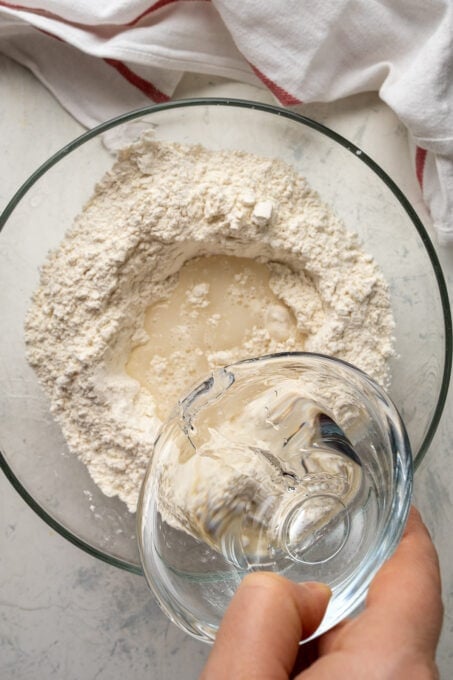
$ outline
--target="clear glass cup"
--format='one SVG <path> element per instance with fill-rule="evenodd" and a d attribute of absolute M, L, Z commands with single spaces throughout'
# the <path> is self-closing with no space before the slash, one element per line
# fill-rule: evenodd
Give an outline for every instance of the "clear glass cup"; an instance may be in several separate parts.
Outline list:
<path fill-rule="evenodd" d="M 262 570 L 276 572 L 296 582 L 312 580 L 328 583 L 334 593 L 317 636 L 351 614 L 361 604 L 373 575 L 394 550 L 401 536 L 410 504 L 412 485 L 412 455 L 404 424 L 388 395 L 362 372 L 347 363 L 321 355 L 304 353 L 288 353 L 242 361 L 214 372 L 177 405 L 158 435 L 142 491 L 137 514 L 140 551 L 145 575 L 164 612 L 183 630 L 201 640 L 212 641 L 229 601 L 246 573 Z"/>

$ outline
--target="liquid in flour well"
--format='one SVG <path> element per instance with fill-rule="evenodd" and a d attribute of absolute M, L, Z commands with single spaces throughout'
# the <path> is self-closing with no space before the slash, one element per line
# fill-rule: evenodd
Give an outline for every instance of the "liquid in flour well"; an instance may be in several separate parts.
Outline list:
<path fill-rule="evenodd" d="M 158 414 L 164 419 L 176 403 L 195 382 L 203 378 L 210 372 L 212 359 L 219 366 L 230 363 L 229 351 L 242 349 L 242 358 L 255 356 L 248 344 L 260 334 L 263 342 L 261 354 L 267 353 L 271 348 L 270 341 L 284 341 L 295 349 L 304 350 L 304 335 L 298 330 L 293 312 L 274 294 L 269 285 L 271 273 L 266 265 L 251 259 L 220 255 L 208 257 L 199 257 L 186 262 L 179 272 L 177 285 L 166 298 L 153 303 L 145 312 L 144 328 L 148 336 L 147 342 L 133 349 L 126 364 L 126 371 L 154 396 L 158 405 Z"/>

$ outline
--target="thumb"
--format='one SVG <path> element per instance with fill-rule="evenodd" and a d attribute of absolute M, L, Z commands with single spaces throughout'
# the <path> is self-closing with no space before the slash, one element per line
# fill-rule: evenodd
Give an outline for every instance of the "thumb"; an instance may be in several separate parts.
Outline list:
<path fill-rule="evenodd" d="M 273 573 L 257 572 L 244 578 L 228 608 L 218 632 L 214 646 L 200 680 L 233 680 L 258 678 L 262 680 L 287 680 L 295 662 L 300 640 L 309 636 L 314 632 L 321 622 L 331 595 L 329 587 L 323 584 L 315 583 L 297 584 Z"/>

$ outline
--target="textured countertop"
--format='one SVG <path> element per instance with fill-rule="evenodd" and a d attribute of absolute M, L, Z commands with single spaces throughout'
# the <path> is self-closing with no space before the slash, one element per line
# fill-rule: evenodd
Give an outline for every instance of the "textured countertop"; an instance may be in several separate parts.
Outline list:
<path fill-rule="evenodd" d="M 49 528 L 25 503 L 0 472 L 0 679 L 5 680 L 73 680 L 172 679 L 180 677 L 189 680 L 197 678 L 209 651 L 207 647 L 183 634 L 165 618 L 154 601 L 143 578 L 121 571 L 86 554 Z M 38 165 L 81 132 L 81 128 L 31 73 L 0 55 L 0 211 L 19 186 Z M 453 467 L 451 463 L 453 443 L 453 394 L 451 390 L 442 420 L 430 450 L 416 476 L 415 500 L 430 529 L 440 555 L 446 611 L 438 658 L 442 679 L 449 680 L 453 664 L 453 551 Z M 412 203 L 429 230 L 430 225 L 410 163 L 405 130 L 392 113 L 374 94 L 364 94 L 329 105 L 304 106 L 303 112 L 346 136 L 370 155 L 389 173 Z M 253 87 L 200 76 L 187 76 L 178 88 L 177 96 L 235 96 L 274 103 L 271 95 Z M 452 295 L 453 287 L 453 249 L 436 248 Z"/>

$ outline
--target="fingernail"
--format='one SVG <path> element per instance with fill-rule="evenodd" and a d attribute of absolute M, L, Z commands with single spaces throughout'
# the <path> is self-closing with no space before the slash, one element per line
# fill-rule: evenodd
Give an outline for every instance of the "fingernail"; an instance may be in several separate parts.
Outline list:
<path fill-rule="evenodd" d="M 322 593 L 324 597 L 330 598 L 332 595 L 332 590 L 327 584 L 319 582 L 302 582 L 297 585 L 309 590 L 312 594 L 320 594 Z"/>

